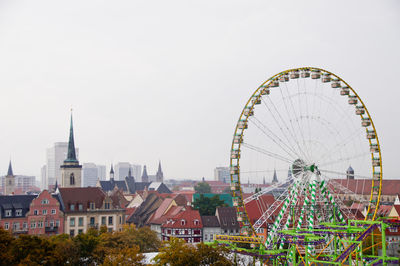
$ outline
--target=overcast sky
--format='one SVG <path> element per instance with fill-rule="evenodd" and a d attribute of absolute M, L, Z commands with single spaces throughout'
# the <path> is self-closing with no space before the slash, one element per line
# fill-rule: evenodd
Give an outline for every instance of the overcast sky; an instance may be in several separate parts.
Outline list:
<path fill-rule="evenodd" d="M 344 79 L 358 92 L 372 115 L 381 143 L 385 178 L 398 178 L 400 114 L 399 108 L 400 88 L 400 1 L 330 1 L 255 1 L 134 1 L 130 0 L 108 1 L 40 1 L 0 0 L 0 173 L 5 173 L 11 156 L 15 174 L 39 175 L 41 166 L 45 164 L 46 148 L 59 141 L 67 141 L 71 106 L 74 111 L 75 143 L 80 149 L 80 163 L 91 162 L 108 165 L 113 162 L 126 161 L 147 165 L 150 175 L 154 173 L 160 158 L 166 178 L 213 178 L 213 169 L 217 166 L 228 166 L 232 135 L 239 115 L 249 96 L 264 80 L 285 69 L 304 66 L 313 66 L 330 70 Z"/>

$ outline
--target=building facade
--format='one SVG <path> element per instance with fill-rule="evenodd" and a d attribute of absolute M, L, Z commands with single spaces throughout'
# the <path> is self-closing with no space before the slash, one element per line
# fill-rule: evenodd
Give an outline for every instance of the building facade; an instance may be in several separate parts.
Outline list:
<path fill-rule="evenodd" d="M 230 171 L 229 167 L 216 167 L 214 170 L 214 181 L 220 181 L 226 183 L 230 183 Z"/>
<path fill-rule="evenodd" d="M 199 211 L 189 208 L 178 214 L 173 218 L 167 220 L 161 227 L 161 237 L 163 241 L 168 241 L 172 237 L 184 239 L 188 243 L 200 243 L 203 239 L 203 235 L 202 233 L 203 227 Z"/>
<path fill-rule="evenodd" d="M 76 187 L 69 187 L 67 188 L 59 188 L 60 197 L 64 214 L 64 233 L 74 236 L 80 233 L 86 233 L 89 228 L 99 229 L 103 226 L 107 228 L 108 231 L 121 231 L 123 226 L 125 223 L 125 210 L 120 206 L 109 196 L 97 187 L 86 187 L 82 188 Z"/>

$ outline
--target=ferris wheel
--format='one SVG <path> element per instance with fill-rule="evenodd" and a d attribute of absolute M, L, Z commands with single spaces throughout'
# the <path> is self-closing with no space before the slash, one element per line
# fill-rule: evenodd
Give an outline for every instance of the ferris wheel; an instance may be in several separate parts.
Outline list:
<path fill-rule="evenodd" d="M 365 220 L 374 220 L 377 214 L 381 192 L 382 178 L 382 162 L 378 136 L 370 114 L 366 106 L 354 89 L 340 77 L 323 69 L 311 67 L 302 67 L 283 71 L 273 76 L 259 86 L 247 101 L 241 113 L 234 132 L 230 157 L 231 187 L 234 205 L 237 209 L 238 221 L 242 222 L 242 235 L 253 235 L 269 221 L 271 225 L 265 243 L 266 248 L 271 244 L 278 231 L 290 228 L 314 228 L 320 224 L 333 221 L 340 222 L 356 219 L 358 214 L 363 213 Z M 270 193 L 274 194 L 276 202 L 262 209 L 262 216 L 252 221 L 247 208 L 250 202 Z M 273 172 L 277 174 L 279 181 L 255 193 L 252 187 L 245 187 L 245 183 L 261 184 L 264 179 L 271 179 Z"/>

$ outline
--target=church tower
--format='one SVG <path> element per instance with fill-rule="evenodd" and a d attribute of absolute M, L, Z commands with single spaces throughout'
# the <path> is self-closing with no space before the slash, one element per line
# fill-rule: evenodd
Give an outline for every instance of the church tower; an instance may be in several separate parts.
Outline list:
<path fill-rule="evenodd" d="M 347 168 L 346 175 L 347 179 L 352 179 L 350 180 L 354 179 L 354 170 L 350 165 L 348 169 Z"/>
<path fill-rule="evenodd" d="M 147 182 L 145 183 L 149 182 L 149 178 L 147 172 L 146 165 L 144 165 L 142 177 L 142 182 Z"/>
<path fill-rule="evenodd" d="M 159 160 L 158 172 L 157 170 L 156 177 L 156 182 L 161 182 L 162 184 L 163 180 L 163 173 L 161 167 L 161 163 Z"/>
<path fill-rule="evenodd" d="M 79 165 L 79 161 L 76 159 L 76 155 L 74 141 L 73 128 L 73 124 L 72 115 L 71 113 L 70 130 L 67 158 L 64 160 L 64 164 L 60 166 L 61 170 L 61 177 L 62 183 L 60 187 L 81 187 L 81 175 L 82 165 Z"/>
<path fill-rule="evenodd" d="M 11 166 L 11 161 L 10 159 L 7 175 L 5 178 L 5 195 L 10 195 L 14 193 L 15 191 L 15 176 L 13 175 L 12 164 Z"/>
<path fill-rule="evenodd" d="M 274 173 L 272 183 L 273 184 L 279 183 L 278 182 L 277 176 L 276 169 L 274 169 Z"/>

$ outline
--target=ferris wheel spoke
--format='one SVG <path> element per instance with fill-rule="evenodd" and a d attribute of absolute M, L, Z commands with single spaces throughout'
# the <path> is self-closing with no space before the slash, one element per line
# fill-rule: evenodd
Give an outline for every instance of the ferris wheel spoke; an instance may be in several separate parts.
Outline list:
<path fill-rule="evenodd" d="M 256 193 L 250 196 L 243 200 L 244 204 L 246 204 L 251 201 L 257 199 L 263 195 L 272 192 L 272 191 L 285 186 L 293 181 L 293 178 L 289 179 L 288 179 L 282 182 L 277 183 L 267 187 Z"/>
<path fill-rule="evenodd" d="M 277 119 L 272 111 L 269 107 L 267 103 L 266 103 L 263 98 L 262 101 L 265 107 L 268 109 L 276 124 L 280 129 L 282 133 L 290 145 L 297 146 L 297 147 L 293 149 L 299 148 L 300 149 L 299 145 L 297 145 L 297 142 L 293 132 L 291 131 L 289 127 L 285 122 L 285 121 L 282 117 L 282 115 L 278 111 L 275 105 L 268 96 L 269 101 L 275 112 L 279 117 Z M 294 153 L 300 158 L 299 149 L 298 151 Z M 284 128 L 286 128 L 286 130 L 289 134 L 290 136 L 289 138 L 286 133 L 283 129 Z M 283 124 L 283 126 L 281 126 L 281 124 L 277 121 L 281 121 Z M 293 145 L 291 140 L 291 138 L 294 142 Z"/>
<path fill-rule="evenodd" d="M 284 104 L 285 109 L 293 134 L 296 134 L 296 130 L 294 128 L 291 115 L 290 115 L 286 102 L 285 98 L 283 94 L 282 90 L 279 90 L 282 100 Z M 299 143 L 299 138 L 298 140 L 297 134 L 294 138 L 295 141 L 299 151 L 302 155 L 302 157 L 308 160 L 309 159 L 307 155 L 306 155 L 304 151 L 301 147 Z"/>
<path fill-rule="evenodd" d="M 295 151 L 289 146 L 277 135 L 264 124 L 261 121 L 254 117 L 248 120 L 252 123 L 263 133 L 276 144 L 284 151 L 290 156 L 293 158 L 295 158 L 294 153 L 295 155 Z M 290 152 L 288 151 L 289 149 L 290 151 Z"/>
<path fill-rule="evenodd" d="M 274 153 L 270 152 L 266 150 L 253 145 L 247 143 L 243 143 L 242 146 L 248 148 L 252 150 L 268 156 L 272 158 L 277 159 L 281 161 L 289 163 L 293 162 L 293 160 L 285 157 L 281 155 Z"/>
<path fill-rule="evenodd" d="M 323 173 L 337 174 L 343 176 L 347 176 L 347 173 L 336 171 L 327 170 L 323 169 L 319 169 L 320 172 Z M 367 177 L 369 176 L 360 175 L 352 174 L 352 176 L 365 179 L 371 179 L 371 176 Z"/>
<path fill-rule="evenodd" d="M 348 161 L 351 161 L 349 160 L 354 159 L 362 157 L 370 156 L 370 152 L 366 152 L 362 153 L 347 157 L 340 159 L 339 159 L 332 161 L 328 161 L 323 163 L 319 163 L 318 165 L 319 167 L 323 166 L 327 166 L 336 164 L 341 163 Z"/>
<path fill-rule="evenodd" d="M 300 133 L 300 137 L 301 137 L 305 152 L 308 156 L 308 161 L 312 157 L 310 153 L 309 147 L 307 146 L 305 142 L 305 138 L 303 132 L 303 130 L 299 123 L 298 118 L 296 115 L 296 111 L 294 107 L 294 105 L 292 99 L 289 94 L 289 90 L 288 89 L 286 81 L 285 84 L 284 82 L 285 86 L 287 96 L 284 98 L 288 98 L 290 100 L 288 100 L 290 104 L 289 107 L 291 107 L 297 126 Z"/>

